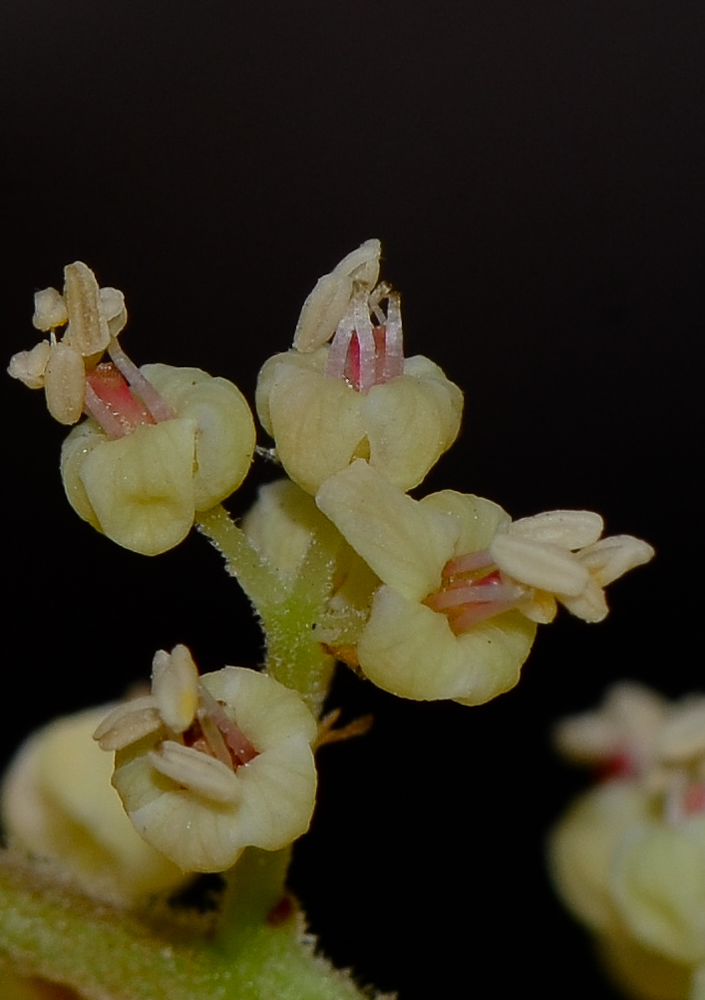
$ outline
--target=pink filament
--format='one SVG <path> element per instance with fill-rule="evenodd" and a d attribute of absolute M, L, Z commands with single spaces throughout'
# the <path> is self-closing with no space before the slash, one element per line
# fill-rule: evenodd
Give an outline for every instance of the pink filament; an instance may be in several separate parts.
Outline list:
<path fill-rule="evenodd" d="M 99 365 L 86 375 L 85 407 L 89 414 L 95 418 L 109 437 L 115 439 L 131 433 L 140 425 L 156 423 L 154 418 L 141 401 L 136 398 L 124 378 L 113 364 L 106 363 Z"/>
<path fill-rule="evenodd" d="M 221 755 L 225 753 L 227 757 L 223 762 L 234 768 L 248 763 L 258 755 L 257 749 L 233 721 L 229 717 L 220 704 L 201 684 L 199 690 L 201 706 L 197 714 L 206 737 L 218 759 L 223 759 Z M 213 732 L 214 728 L 218 735 Z M 213 739 L 211 744 L 211 734 Z"/>
<path fill-rule="evenodd" d="M 488 551 L 466 554 L 450 560 L 443 569 L 441 589 L 426 598 L 423 603 L 434 611 L 445 613 L 454 635 L 461 635 L 480 622 L 496 616 L 516 607 L 519 602 L 527 596 L 525 589 L 503 577 L 500 571 L 492 567 Z M 479 571 L 486 575 L 479 575 Z"/>
<path fill-rule="evenodd" d="M 391 293 L 389 297 L 388 313 L 386 323 L 375 325 L 371 322 L 369 297 L 359 296 L 354 299 L 350 307 L 338 326 L 330 348 L 325 370 L 326 377 L 344 378 L 353 389 L 364 394 L 375 385 L 383 384 L 402 374 L 404 365 L 402 329 L 398 295 Z M 375 306 L 374 311 L 376 318 L 381 312 Z"/>
<path fill-rule="evenodd" d="M 108 349 L 108 353 L 116 366 L 130 385 L 134 393 L 142 400 L 150 414 L 154 418 L 152 422 L 159 422 L 175 418 L 175 413 L 171 408 L 162 398 L 154 387 L 143 375 L 137 366 L 129 359 L 120 346 L 116 338 L 112 338 Z"/>

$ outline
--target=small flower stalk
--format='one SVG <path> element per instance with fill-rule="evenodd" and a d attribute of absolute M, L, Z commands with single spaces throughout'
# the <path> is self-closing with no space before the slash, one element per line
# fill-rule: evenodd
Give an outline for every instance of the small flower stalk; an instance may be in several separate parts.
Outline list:
<path fill-rule="evenodd" d="M 187 648 L 179 645 L 170 654 L 160 650 L 154 657 L 151 694 L 121 705 L 97 727 L 95 738 L 103 750 L 117 750 L 113 782 L 139 835 L 186 872 L 216 872 L 231 868 L 247 845 L 273 851 L 285 847 L 307 830 L 315 803 L 316 773 L 311 746 L 317 734 L 316 722 L 299 696 L 268 676 L 246 668 L 230 667 L 200 677 Z"/>

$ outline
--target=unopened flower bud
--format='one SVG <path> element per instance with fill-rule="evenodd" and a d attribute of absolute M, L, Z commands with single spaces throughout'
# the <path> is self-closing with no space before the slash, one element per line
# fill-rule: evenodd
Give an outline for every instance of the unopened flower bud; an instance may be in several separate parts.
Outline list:
<path fill-rule="evenodd" d="M 112 764 L 110 757 L 101 751 L 92 739 L 93 730 L 111 706 L 100 706 L 55 721 L 34 735 L 20 748 L 5 777 L 2 788 L 2 818 L 11 846 L 52 862 L 73 877 L 87 894 L 123 904 L 136 903 L 154 893 L 169 892 L 184 882 L 183 873 L 137 834 L 125 813 L 117 793 L 111 784 Z"/>

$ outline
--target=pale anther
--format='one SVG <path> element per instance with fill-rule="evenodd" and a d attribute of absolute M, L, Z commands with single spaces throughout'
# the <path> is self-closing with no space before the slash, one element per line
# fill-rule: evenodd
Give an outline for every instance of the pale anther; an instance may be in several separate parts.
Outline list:
<path fill-rule="evenodd" d="M 199 699 L 198 671 L 188 649 L 183 645 L 177 645 L 170 654 L 163 650 L 158 650 L 153 659 L 152 672 L 152 693 L 158 710 L 167 727 L 177 734 L 185 731 L 192 723 L 195 717 Z"/>
<path fill-rule="evenodd" d="M 94 732 L 93 737 L 98 743 L 102 750 L 111 751 L 121 749 L 158 730 L 162 725 L 162 720 L 156 708 L 154 698 L 150 695 L 133 699 L 117 706 L 101 723 Z"/>
<path fill-rule="evenodd" d="M 604 526 L 603 518 L 599 514 L 589 511 L 566 510 L 554 510 L 514 521 L 507 530 L 511 534 L 542 543 L 551 543 L 567 549 L 576 550 L 597 541 L 602 533 Z"/>
<path fill-rule="evenodd" d="M 587 569 L 581 565 L 569 551 L 553 544 L 535 541 L 513 535 L 507 531 L 498 534 L 489 546 L 489 551 L 493 561 L 501 570 L 516 580 L 530 586 L 555 594 L 578 596 L 583 592 L 589 581 L 590 577 Z"/>
<path fill-rule="evenodd" d="M 157 751 L 149 751 L 148 758 L 155 770 L 184 788 L 212 801 L 222 803 L 234 803 L 239 799 L 241 792 L 240 784 L 233 770 L 220 761 L 197 750 L 170 740 L 164 740 Z"/>

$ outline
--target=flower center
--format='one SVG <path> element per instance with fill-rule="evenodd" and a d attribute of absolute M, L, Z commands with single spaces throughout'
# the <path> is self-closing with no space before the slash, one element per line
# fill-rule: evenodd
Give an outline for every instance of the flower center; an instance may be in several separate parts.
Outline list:
<path fill-rule="evenodd" d="M 514 608 L 528 596 L 527 589 L 511 580 L 507 579 L 493 562 L 488 550 L 471 553 L 449 560 L 443 568 L 441 587 L 422 602 L 434 611 L 445 613 L 455 635 L 462 635 L 479 622 L 496 616 Z"/>
<path fill-rule="evenodd" d="M 199 683 L 199 706 L 192 724 L 183 734 L 184 744 L 219 760 L 231 769 L 236 771 L 238 767 L 248 763 L 258 755 L 257 749 L 225 712 L 222 705 L 207 691 L 203 685 Z"/>
<path fill-rule="evenodd" d="M 100 364 L 86 373 L 85 399 L 84 408 L 100 425 L 108 437 L 116 439 L 134 432 L 138 426 L 171 419 L 176 415 L 153 386 L 121 349 L 117 341 L 113 337 L 107 350 L 113 361 Z"/>
<path fill-rule="evenodd" d="M 364 394 L 374 385 L 382 384 L 402 374 L 404 365 L 403 342 L 399 295 L 391 291 L 388 285 L 381 284 L 369 295 L 363 291 L 354 296 L 345 315 L 339 324 L 332 341 L 325 369 L 325 376 L 333 378 L 342 378 L 355 390 Z M 380 303 L 387 298 L 387 310 L 385 315 Z"/>

